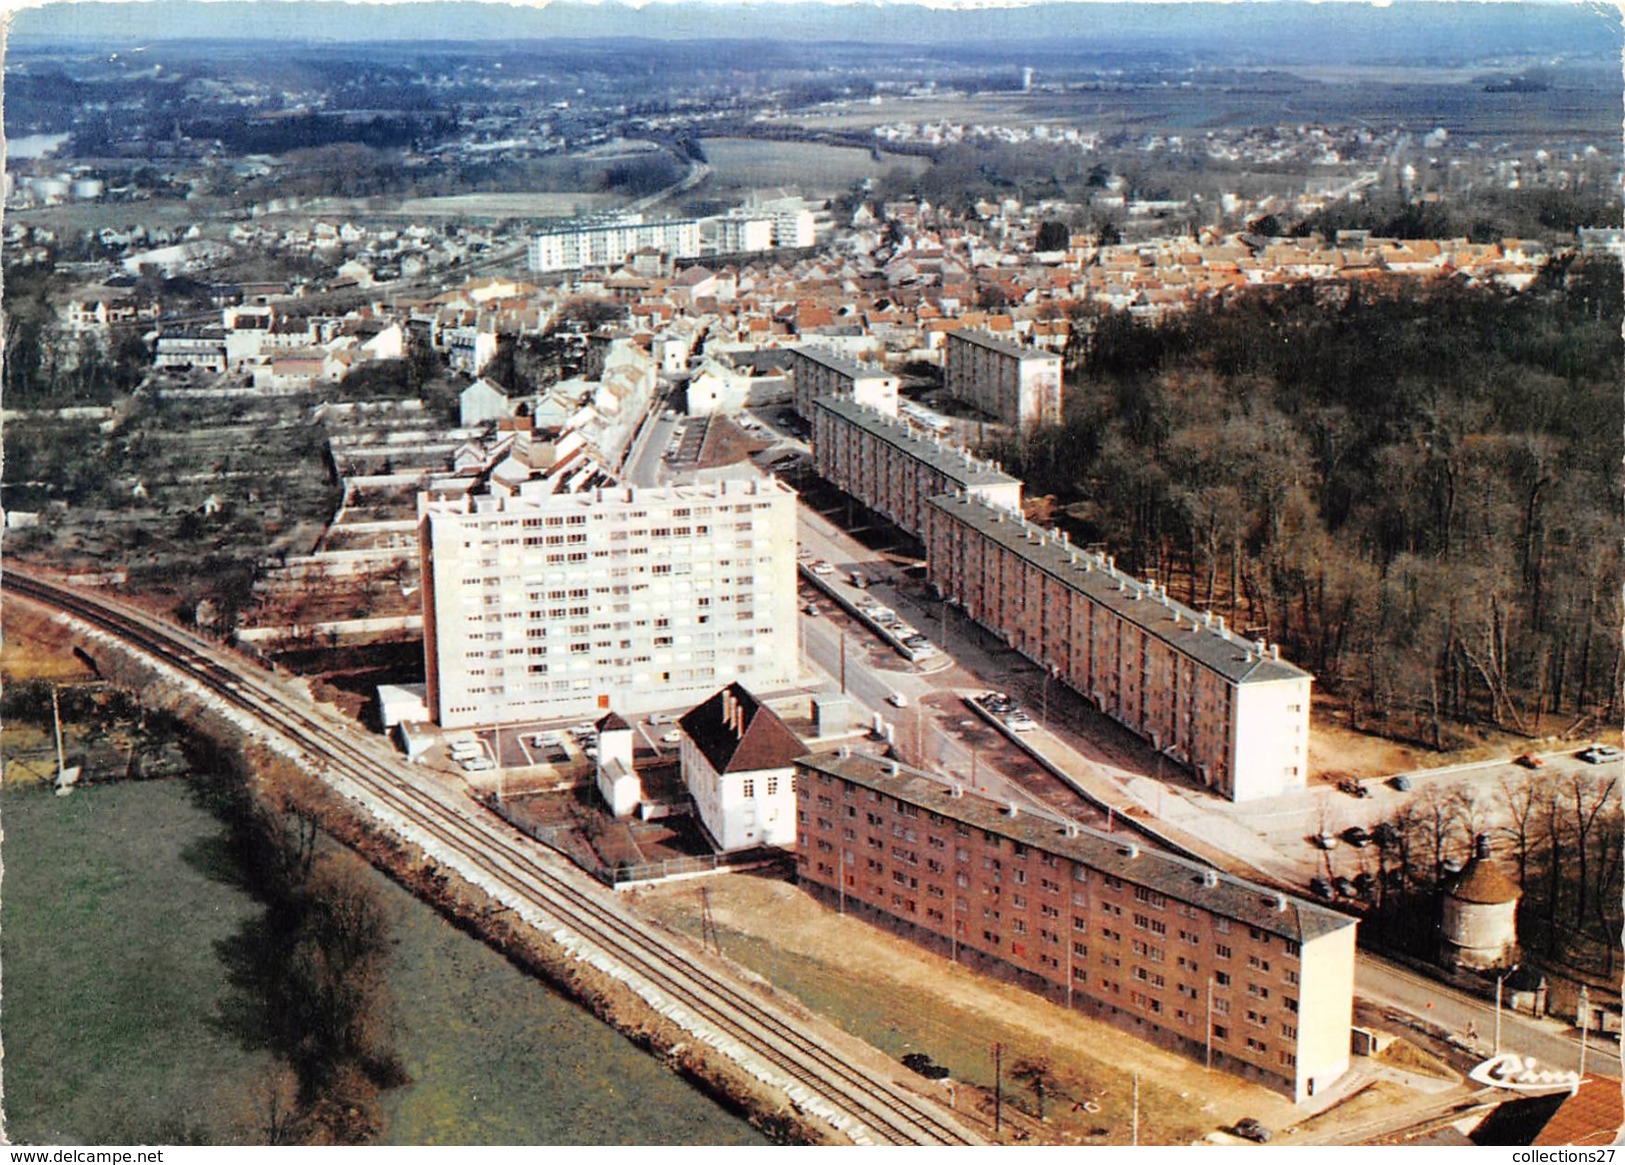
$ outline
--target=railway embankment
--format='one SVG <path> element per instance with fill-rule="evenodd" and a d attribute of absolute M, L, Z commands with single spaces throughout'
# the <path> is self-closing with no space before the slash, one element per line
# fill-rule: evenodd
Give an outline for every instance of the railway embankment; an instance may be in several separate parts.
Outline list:
<path fill-rule="evenodd" d="M 97 635 L 91 650 L 106 678 L 140 692 L 147 706 L 163 708 L 187 723 L 241 774 L 247 793 L 268 809 L 305 818 L 442 914 L 452 924 L 491 947 L 520 968 L 543 979 L 644 1050 L 657 1057 L 722 1104 L 739 1112 L 774 1141 L 789 1144 L 851 1144 L 851 1138 L 751 1069 L 747 1057 L 737 1057 L 724 1037 L 715 1044 L 661 1012 L 610 966 L 594 960 L 569 936 L 527 923 L 489 892 L 425 848 L 406 840 L 389 823 L 311 773 L 308 759 L 295 747 L 254 727 L 113 639 Z"/>

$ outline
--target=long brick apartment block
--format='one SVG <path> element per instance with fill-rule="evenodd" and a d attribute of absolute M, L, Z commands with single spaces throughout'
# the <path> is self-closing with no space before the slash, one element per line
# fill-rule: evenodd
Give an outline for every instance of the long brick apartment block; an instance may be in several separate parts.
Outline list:
<path fill-rule="evenodd" d="M 855 400 L 888 415 L 897 414 L 900 378 L 875 365 L 847 358 L 820 346 L 809 345 L 795 348 L 791 368 L 793 380 L 795 410 L 802 419 L 810 423 L 813 417 L 813 402 L 818 399 L 831 398 Z"/>
<path fill-rule="evenodd" d="M 1253 1079 L 1303 1101 L 1349 1069 L 1356 919 L 1137 844 L 1132 840 L 1002 806 L 893 761 L 857 754 L 808 756 L 797 761 L 798 867 L 802 884 L 825 904 L 875 923 L 973 969 L 1002 978 L 1223 1071 Z"/>
<path fill-rule="evenodd" d="M 944 388 L 951 397 L 980 408 L 997 419 L 1025 430 L 1044 424 L 1060 424 L 1062 413 L 1062 359 L 1059 354 L 1014 344 L 973 328 L 948 332 L 944 354 Z"/>
<path fill-rule="evenodd" d="M 1165 590 L 1119 571 L 1111 558 L 1075 548 L 1066 537 L 970 497 L 939 496 L 927 503 L 925 542 L 932 585 L 971 616 L 1174 761 L 1190 768 L 1204 785 L 1228 799 L 1242 802 L 1305 786 L 1307 780 L 1311 675 L 1281 658 L 1276 646 L 1234 635 L 1219 617 L 1198 613 L 1168 598 Z"/>
<path fill-rule="evenodd" d="M 941 440 L 923 435 L 901 420 L 854 401 L 822 396 L 813 402 L 813 460 L 815 473 L 917 538 L 924 535 L 927 499 L 946 493 L 963 492 L 1003 509 L 1020 510 L 1023 483 L 994 464 Z"/>

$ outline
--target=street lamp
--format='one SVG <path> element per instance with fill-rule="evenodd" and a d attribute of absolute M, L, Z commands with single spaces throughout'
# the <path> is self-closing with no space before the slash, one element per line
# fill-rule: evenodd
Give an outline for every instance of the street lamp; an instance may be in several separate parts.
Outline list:
<path fill-rule="evenodd" d="M 1503 988 L 1504 980 L 1519 969 L 1519 964 L 1514 964 L 1496 977 L 1496 986 L 1493 1053 L 1498 1055 L 1501 1051 L 1501 1017 Z"/>

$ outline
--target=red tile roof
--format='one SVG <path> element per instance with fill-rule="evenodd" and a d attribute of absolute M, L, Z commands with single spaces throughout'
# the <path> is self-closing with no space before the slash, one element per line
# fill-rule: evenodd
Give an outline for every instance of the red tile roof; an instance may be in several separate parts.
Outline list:
<path fill-rule="evenodd" d="M 1621 1080 L 1613 1077 L 1598 1076 L 1585 1079 L 1574 1094 L 1563 1102 L 1531 1144 L 1535 1146 L 1598 1146 L 1615 1144 L 1625 1126 L 1625 1105 L 1622 1101 Z"/>

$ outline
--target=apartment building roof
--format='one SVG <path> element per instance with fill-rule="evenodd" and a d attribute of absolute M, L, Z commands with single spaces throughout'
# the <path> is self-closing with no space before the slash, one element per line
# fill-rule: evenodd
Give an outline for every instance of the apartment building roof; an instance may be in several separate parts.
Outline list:
<path fill-rule="evenodd" d="M 1308 679 L 1309 672 L 1278 658 L 1278 652 L 1262 641 L 1250 641 L 1225 629 L 1222 617 L 1206 616 L 1168 598 L 1165 591 L 1133 579 L 1104 556 L 1076 548 L 1062 532 L 1049 531 L 974 498 L 948 494 L 929 499 L 929 504 L 959 520 L 1095 602 L 1232 682 L 1254 684 Z"/>
<path fill-rule="evenodd" d="M 796 347 L 795 351 L 802 356 L 838 373 L 856 379 L 868 379 L 892 375 L 878 366 L 845 358 L 829 350 L 813 345 Z"/>
<path fill-rule="evenodd" d="M 1356 924 L 1356 918 L 1230 875 L 1199 862 L 1153 849 L 1129 835 L 1110 834 L 1026 811 L 1011 814 L 1009 807 L 964 790 L 957 796 L 952 785 L 935 776 L 867 754 L 816 754 L 799 758 L 798 765 L 880 792 L 947 818 L 1077 862 L 1099 872 L 1293 941 L 1305 942 Z"/>
<path fill-rule="evenodd" d="M 1020 484 L 1018 479 L 998 469 L 991 463 L 977 458 L 967 450 L 920 435 L 902 420 L 890 417 L 856 401 L 825 397 L 813 401 L 814 409 L 823 409 L 882 440 L 935 470 L 962 487 L 1013 484 Z"/>
<path fill-rule="evenodd" d="M 955 338 L 971 342 L 991 351 L 1023 360 L 1035 360 L 1058 361 L 1058 354 L 1046 350 L 1023 346 L 994 336 L 987 332 L 974 329 L 964 329 L 954 333 Z"/>

